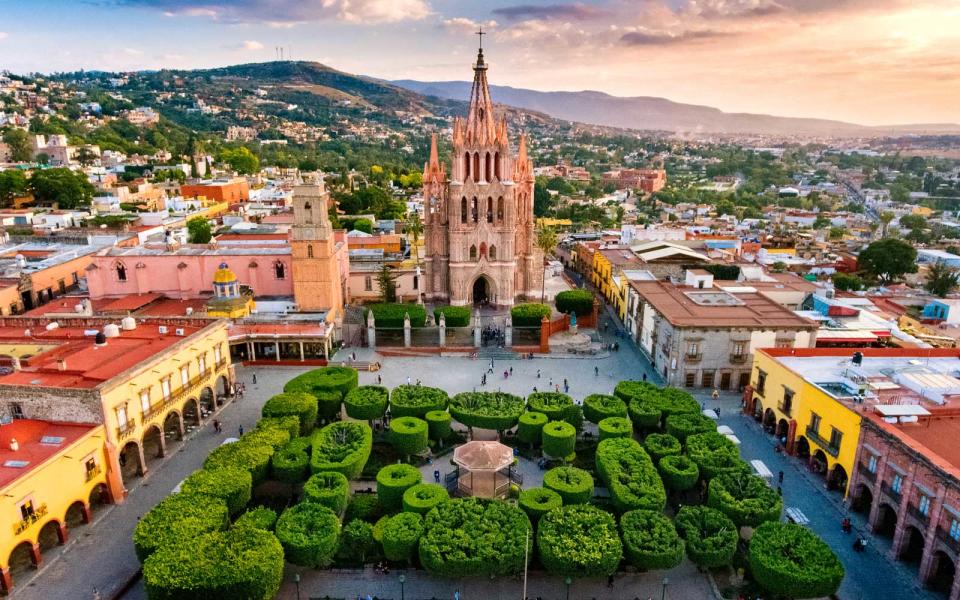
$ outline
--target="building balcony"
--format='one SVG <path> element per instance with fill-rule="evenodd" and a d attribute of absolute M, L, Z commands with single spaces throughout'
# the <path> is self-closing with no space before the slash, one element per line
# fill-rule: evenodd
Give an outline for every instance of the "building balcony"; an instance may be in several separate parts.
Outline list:
<path fill-rule="evenodd" d="M 729 362 L 735 364 L 743 363 L 747 361 L 747 354 L 731 354 L 729 357 Z"/>
<path fill-rule="evenodd" d="M 948 530 L 946 530 L 940 527 L 936 527 L 936 537 L 955 553 L 960 554 L 960 541 L 951 536 Z"/>
<path fill-rule="evenodd" d="M 125 425 L 116 428 L 117 436 L 118 440 L 122 440 L 132 435 L 136 428 L 136 423 L 134 419 L 129 419 Z"/>
<path fill-rule="evenodd" d="M 888 482 L 885 481 L 881 483 L 881 492 L 888 496 L 890 498 L 899 503 L 901 498 L 901 494 L 899 491 L 893 490 Z"/>
<path fill-rule="evenodd" d="M 914 504 L 910 503 L 907 507 L 907 513 L 921 523 L 925 525 L 929 522 L 929 514 L 924 513 Z"/>
<path fill-rule="evenodd" d="M 215 369 L 218 370 L 222 369 L 227 363 L 227 362 L 226 358 L 221 358 L 221 360 L 215 363 Z"/>
<path fill-rule="evenodd" d="M 862 478 L 872 483 L 875 483 L 877 477 L 876 473 L 869 470 L 868 466 L 861 463 L 858 466 L 858 470 Z"/>
<path fill-rule="evenodd" d="M 815 430 L 808 426 L 806 429 L 806 437 L 815 443 L 827 453 L 836 458 L 838 455 L 840 450 L 839 446 L 835 446 L 830 443 L 830 441 L 824 438 Z"/>
<path fill-rule="evenodd" d="M 696 354 L 684 354 L 684 358 L 686 363 L 692 363 L 699 362 L 702 358 L 702 353 Z"/>
<path fill-rule="evenodd" d="M 88 469 L 85 474 L 85 482 L 89 482 L 95 478 L 102 473 L 102 466 L 98 464 L 92 469 Z"/>
<path fill-rule="evenodd" d="M 42 504 L 33 511 L 29 516 L 15 523 L 13 527 L 14 535 L 19 535 L 24 532 L 37 522 L 47 515 L 48 510 L 46 504 Z"/>

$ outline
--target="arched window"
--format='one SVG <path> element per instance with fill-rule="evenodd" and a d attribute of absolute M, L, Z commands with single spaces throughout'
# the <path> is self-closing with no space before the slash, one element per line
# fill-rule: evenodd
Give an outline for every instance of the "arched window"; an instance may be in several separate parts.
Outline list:
<path fill-rule="evenodd" d="M 477 151 L 473 156 L 473 176 L 474 182 L 479 182 L 480 166 L 479 154 Z"/>
<path fill-rule="evenodd" d="M 118 281 L 127 281 L 127 275 L 125 265 L 122 263 L 116 263 L 116 272 Z"/>
<path fill-rule="evenodd" d="M 504 198 L 500 195 L 497 202 L 497 222 L 503 222 L 504 218 Z"/>
<path fill-rule="evenodd" d="M 275 268 L 275 275 L 277 279 L 285 279 L 285 266 L 281 261 L 277 261 L 274 266 Z M 308 256 L 309 252 L 310 246 L 308 246 Z"/>
<path fill-rule="evenodd" d="M 307 257 L 309 258 L 313 258 L 314 256 L 313 248 L 312 244 L 311 244 L 307 246 Z"/>
<path fill-rule="evenodd" d="M 471 158 L 469 152 L 464 154 L 464 180 L 469 179 L 471 172 Z"/>
<path fill-rule="evenodd" d="M 469 256 L 470 260 L 476 260 L 477 258 L 477 248 L 475 245 L 471 245 L 469 252 Z"/>
<path fill-rule="evenodd" d="M 305 216 L 305 223 L 312 223 L 312 207 L 310 202 L 306 202 L 304 206 Z"/>
<path fill-rule="evenodd" d="M 487 252 L 487 247 L 485 243 L 486 242 L 482 242 L 479 249 L 479 254 L 481 258 L 485 257 Z"/>
<path fill-rule="evenodd" d="M 489 182 L 492 181 L 492 167 L 491 156 L 488 151 L 485 155 L 485 181 Z"/>
<path fill-rule="evenodd" d="M 491 245 L 489 249 L 489 258 L 492 262 L 492 260 L 496 260 L 497 256 L 496 255 L 496 247 L 495 245 Z"/>
<path fill-rule="evenodd" d="M 493 219 L 494 215 L 493 210 L 493 201 L 492 197 L 488 197 L 487 206 L 487 210 L 486 215 L 488 223 L 493 223 Z"/>
<path fill-rule="evenodd" d="M 477 197 L 472 197 L 472 219 L 474 223 L 478 223 L 479 214 L 478 201 Z"/>
<path fill-rule="evenodd" d="M 494 175 L 496 180 L 499 181 L 501 180 L 501 172 L 500 155 L 497 151 L 494 156 Z"/>
<path fill-rule="evenodd" d="M 461 215 L 461 223 L 466 223 L 468 218 L 468 207 L 467 198 L 464 196 L 461 201 L 461 207 L 460 211 Z"/>

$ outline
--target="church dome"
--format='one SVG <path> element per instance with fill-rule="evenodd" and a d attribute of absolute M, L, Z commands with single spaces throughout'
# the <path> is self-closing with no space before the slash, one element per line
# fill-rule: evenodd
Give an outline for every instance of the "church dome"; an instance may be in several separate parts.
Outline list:
<path fill-rule="evenodd" d="M 228 266 L 226 263 L 221 263 L 215 274 L 214 279 L 214 284 L 227 284 L 236 282 L 237 278 L 233 271 Z"/>

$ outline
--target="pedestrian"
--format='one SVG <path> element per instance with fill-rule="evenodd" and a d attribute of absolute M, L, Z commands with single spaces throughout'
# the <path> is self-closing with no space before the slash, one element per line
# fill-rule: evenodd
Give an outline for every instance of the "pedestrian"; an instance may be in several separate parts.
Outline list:
<path fill-rule="evenodd" d="M 213 426 L 216 432 L 219 433 L 221 432 L 221 425 L 219 421 L 215 419 L 213 422 Z"/>
<path fill-rule="evenodd" d="M 509 369 L 509 373 L 511 377 L 513 374 L 513 368 L 512 365 Z"/>
<path fill-rule="evenodd" d="M 563 383 L 564 389 L 564 393 L 568 393 L 569 391 L 569 387 L 568 380 L 565 378 L 564 377 Z"/>
<path fill-rule="evenodd" d="M 642 381 L 645 382 L 647 381 L 647 375 L 645 371 L 642 376 Z"/>
<path fill-rule="evenodd" d="M 711 396 L 714 401 L 718 400 L 720 394 L 718 389 L 716 388 L 714 388 L 714 389 Z"/>
<path fill-rule="evenodd" d="M 599 374 L 599 367 L 597 366 L 595 366 L 595 376 L 598 376 Z"/>
<path fill-rule="evenodd" d="M 782 470 L 780 470 L 778 474 L 778 483 L 782 485 L 784 481 L 784 471 Z"/>
<path fill-rule="evenodd" d="M 409 385 L 411 384 L 411 380 L 410 376 L 407 376 L 406 379 L 406 384 Z"/>
<path fill-rule="evenodd" d="M 441 475 L 439 470 L 435 470 L 434 473 L 434 478 L 436 483 L 440 483 Z"/>
<path fill-rule="evenodd" d="M 778 485 L 777 490 L 778 495 L 781 497 L 783 496 L 782 487 L 783 486 Z"/>
<path fill-rule="evenodd" d="M 509 377 L 509 373 L 506 369 L 504 372 L 504 379 L 507 379 Z"/>
<path fill-rule="evenodd" d="M 538 392 L 536 391 L 538 391 L 536 386 L 533 387 L 533 392 L 536 393 Z"/>
<path fill-rule="evenodd" d="M 541 371 L 539 368 L 537 371 L 537 378 L 540 379 L 541 377 Z"/>
<path fill-rule="evenodd" d="M 256 373 L 253 373 L 252 376 L 252 383 L 256 385 L 257 383 L 257 377 Z"/>
<path fill-rule="evenodd" d="M 382 385 L 382 377 L 379 373 L 377 376 L 377 379 L 378 385 Z"/>
<path fill-rule="evenodd" d="M 244 429 L 242 425 L 242 423 L 239 427 L 239 433 L 241 437 L 244 433 Z"/>
<path fill-rule="evenodd" d="M 555 389 L 556 393 L 560 393 L 560 385 L 558 384 L 556 384 Z"/>

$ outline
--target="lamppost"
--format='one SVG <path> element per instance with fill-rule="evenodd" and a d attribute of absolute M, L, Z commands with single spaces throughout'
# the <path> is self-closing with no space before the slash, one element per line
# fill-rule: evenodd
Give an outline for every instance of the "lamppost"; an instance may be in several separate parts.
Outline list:
<path fill-rule="evenodd" d="M 665 576 L 662 581 L 662 589 L 661 600 L 665 600 L 666 591 L 669 584 L 669 579 Z"/>
<path fill-rule="evenodd" d="M 564 582 L 566 586 L 566 600 L 570 600 L 570 587 L 572 583 L 572 578 L 568 575 L 564 580 Z"/>
<path fill-rule="evenodd" d="M 296 588 L 297 600 L 300 600 L 300 585 L 301 577 L 299 573 L 294 573 L 293 578 L 294 584 L 295 582 Z"/>
<path fill-rule="evenodd" d="M 404 586 L 406 579 L 405 575 L 401 573 L 398 577 L 398 580 L 401 586 L 401 600 L 404 600 Z"/>

